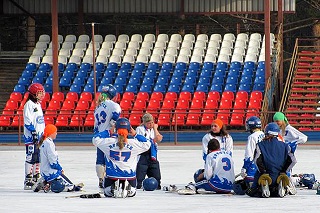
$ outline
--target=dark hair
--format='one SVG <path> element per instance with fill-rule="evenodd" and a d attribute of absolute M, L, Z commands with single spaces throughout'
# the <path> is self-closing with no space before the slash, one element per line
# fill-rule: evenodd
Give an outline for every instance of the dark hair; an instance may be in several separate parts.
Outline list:
<path fill-rule="evenodd" d="M 226 126 L 224 125 L 223 124 L 222 128 L 221 128 L 219 133 L 215 133 L 211 130 L 208 132 L 213 136 L 228 136 L 229 134 L 226 129 Z"/>
<path fill-rule="evenodd" d="M 218 140 L 214 138 L 212 140 L 211 138 L 209 142 L 208 143 L 208 147 L 207 145 L 208 151 L 208 152 L 211 151 L 220 149 L 220 144 Z"/>

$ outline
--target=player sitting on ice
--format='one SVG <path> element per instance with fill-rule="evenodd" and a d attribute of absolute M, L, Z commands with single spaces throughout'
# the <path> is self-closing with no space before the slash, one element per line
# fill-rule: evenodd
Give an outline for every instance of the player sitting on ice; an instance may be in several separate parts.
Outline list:
<path fill-rule="evenodd" d="M 257 144 L 254 157 L 254 160 L 258 168 L 258 170 L 255 175 L 252 187 L 247 190 L 246 194 L 252 197 L 285 197 L 285 188 L 289 183 L 289 179 L 286 173 L 296 164 L 296 160 L 289 146 L 277 138 L 280 132 L 279 126 L 275 123 L 269 123 L 265 128 L 265 137 L 262 141 Z"/>
<path fill-rule="evenodd" d="M 104 152 L 106 160 L 106 176 L 104 182 L 104 193 L 106 197 L 116 197 L 114 198 L 122 197 L 122 198 L 135 196 L 136 192 L 136 171 L 138 155 L 150 149 L 151 142 L 141 135 L 136 135 L 135 130 L 131 126 L 129 120 L 125 118 L 120 118 L 116 121 L 116 125 L 115 125 L 118 136 L 111 138 L 108 136 L 108 132 L 101 132 L 94 135 L 92 142 L 97 148 Z M 129 132 L 134 138 L 132 139 L 128 139 Z"/>
<path fill-rule="evenodd" d="M 64 175 L 64 172 L 58 160 L 58 154 L 53 140 L 56 139 L 57 134 L 57 130 L 56 126 L 52 124 L 48 124 L 45 128 L 42 136 L 40 140 L 38 145 L 40 148 L 40 158 L 41 166 L 40 164 L 41 176 L 42 176 L 32 188 L 35 193 L 43 189 L 46 193 L 51 189 L 52 192 L 58 193 L 64 191 L 72 192 L 73 191 L 78 191 L 82 189 L 83 184 L 75 185 Z"/>
<path fill-rule="evenodd" d="M 207 155 L 205 163 L 205 168 L 197 171 L 194 175 L 195 184 L 189 184 L 186 188 L 195 190 L 200 193 L 205 191 L 223 194 L 227 194 L 231 192 L 234 180 L 235 180 L 234 169 L 234 163 L 231 156 L 229 152 L 220 150 L 220 144 L 218 140 L 213 138 L 209 142 L 207 148 Z"/>

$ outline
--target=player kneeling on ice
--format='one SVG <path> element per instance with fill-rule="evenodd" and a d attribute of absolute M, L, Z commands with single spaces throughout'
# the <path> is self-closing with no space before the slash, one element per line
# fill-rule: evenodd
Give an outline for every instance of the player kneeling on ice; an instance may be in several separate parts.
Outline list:
<path fill-rule="evenodd" d="M 83 185 L 84 184 L 74 185 L 64 174 L 64 172 L 58 160 L 58 154 L 53 140 L 56 139 L 57 133 L 57 127 L 51 124 L 48 124 L 45 128 L 42 136 L 40 140 L 38 145 L 40 149 L 40 162 L 41 162 L 40 166 L 41 176 L 42 176 L 32 188 L 35 193 L 43 189 L 46 193 L 51 189 L 52 192 L 58 193 L 64 191 L 72 192 L 73 191 L 80 191 Z"/>
<path fill-rule="evenodd" d="M 231 192 L 233 184 L 235 179 L 234 168 L 234 163 L 232 158 L 229 152 L 220 150 L 220 144 L 218 140 L 213 138 L 209 142 L 207 148 L 207 155 L 205 163 L 205 168 L 197 171 L 194 175 L 195 184 L 190 184 L 185 188 L 194 189 L 199 193 L 204 192 L 212 192 L 222 194 L 227 194 Z"/>
<path fill-rule="evenodd" d="M 113 138 L 108 137 L 107 132 L 101 132 L 94 135 L 92 142 L 97 148 L 104 152 L 106 159 L 106 176 L 104 180 L 104 192 L 105 196 L 118 198 L 119 197 L 131 197 L 135 196 L 136 192 L 136 173 L 137 161 L 138 155 L 150 149 L 151 143 L 144 136 L 140 135 L 136 135 L 135 130 L 131 126 L 129 120 L 125 118 L 120 118 L 116 121 L 116 125 L 115 125 L 118 136 Z M 135 138 L 128 139 L 129 132 Z"/>
<path fill-rule="evenodd" d="M 286 173 L 296 164 L 296 160 L 289 146 L 277 138 L 280 132 L 279 126 L 275 123 L 269 123 L 265 128 L 265 137 L 262 141 L 257 144 L 254 156 L 254 160 L 258 168 L 258 170 L 255 175 L 252 187 L 247 190 L 246 194 L 253 197 L 284 197 L 286 193 L 285 188 L 289 183 L 289 179 Z"/>

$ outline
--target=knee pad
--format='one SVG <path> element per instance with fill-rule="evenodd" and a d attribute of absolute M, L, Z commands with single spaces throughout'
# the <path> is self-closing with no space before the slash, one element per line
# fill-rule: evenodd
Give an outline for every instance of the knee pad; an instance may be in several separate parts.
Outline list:
<path fill-rule="evenodd" d="M 103 179 L 105 176 L 105 166 L 100 164 L 96 164 L 96 173 L 98 177 L 99 178 Z"/>
<path fill-rule="evenodd" d="M 197 170 L 194 174 L 194 182 L 198 182 L 199 181 L 198 178 L 200 174 L 204 172 L 204 169 L 201 169 Z"/>

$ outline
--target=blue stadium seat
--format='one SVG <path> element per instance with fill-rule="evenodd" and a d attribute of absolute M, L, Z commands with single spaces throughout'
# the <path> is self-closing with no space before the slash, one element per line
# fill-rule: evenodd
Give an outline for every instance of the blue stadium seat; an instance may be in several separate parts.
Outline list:
<path fill-rule="evenodd" d="M 124 85 L 114 84 L 114 86 L 116 89 L 117 93 L 118 93 L 122 94 L 124 91 Z"/>
<path fill-rule="evenodd" d="M 115 72 L 112 70 L 105 70 L 103 78 L 104 77 L 105 79 L 105 77 L 114 79 L 115 77 Z"/>
<path fill-rule="evenodd" d="M 169 81 L 169 76 L 165 76 L 163 77 L 158 77 L 157 82 L 156 80 L 156 84 L 167 85 L 168 85 Z"/>
<path fill-rule="evenodd" d="M 194 93 L 195 90 L 194 87 L 195 84 L 184 84 L 181 90 L 181 92 L 187 92 Z"/>
<path fill-rule="evenodd" d="M 142 71 L 146 69 L 146 65 L 145 64 L 141 62 L 137 62 L 136 64 L 135 62 L 134 69 L 135 70 L 137 70 Z"/>
<path fill-rule="evenodd" d="M 26 69 L 22 72 L 21 77 L 23 77 L 28 78 L 33 77 L 33 71 L 31 71 Z"/>
<path fill-rule="evenodd" d="M 59 82 L 59 86 L 62 87 L 70 87 L 71 85 L 71 78 L 65 77 L 61 77 Z"/>
<path fill-rule="evenodd" d="M 140 78 L 136 77 L 135 76 L 134 78 L 132 74 L 129 80 L 128 84 L 135 85 L 140 85 Z"/>
<path fill-rule="evenodd" d="M 184 70 L 175 69 L 173 73 L 173 76 L 179 77 L 183 77 L 184 75 Z"/>
<path fill-rule="evenodd" d="M 154 84 L 154 77 L 144 77 L 143 82 L 142 80 L 142 84 L 146 85 L 150 85 L 153 86 Z"/>
<path fill-rule="evenodd" d="M 166 88 L 167 86 L 159 84 L 156 84 L 154 88 L 154 91 L 152 92 L 157 92 L 166 93 Z"/>
<path fill-rule="evenodd" d="M 155 71 L 159 70 L 159 64 L 155 62 L 150 62 L 147 69 L 150 69 Z"/>
<path fill-rule="evenodd" d="M 37 77 L 35 76 L 32 80 L 31 84 L 32 83 L 38 83 L 43 84 L 44 82 L 44 77 Z"/>
<path fill-rule="evenodd" d="M 147 77 L 153 76 L 157 76 L 157 70 L 149 69 L 148 68 L 145 74 L 145 76 L 149 76 Z"/>
<path fill-rule="evenodd" d="M 131 70 L 132 68 L 132 64 L 127 62 L 123 62 L 120 67 L 120 70 Z"/>
<path fill-rule="evenodd" d="M 53 77 L 48 77 L 45 82 L 45 84 L 53 85 Z"/>
<path fill-rule="evenodd" d="M 47 71 L 43 70 L 38 70 L 35 75 L 35 77 L 42 77 L 43 78 L 47 76 Z"/>
<path fill-rule="evenodd" d="M 83 92 L 87 92 L 94 93 L 94 86 L 91 84 L 87 83 L 84 87 Z"/>
<path fill-rule="evenodd" d="M 198 77 L 198 70 L 191 70 L 193 69 L 189 70 L 188 71 L 186 76 L 189 77 Z"/>
<path fill-rule="evenodd" d="M 244 68 L 248 68 L 255 69 L 255 62 L 251 61 L 247 61 L 245 62 L 244 63 Z"/>
<path fill-rule="evenodd" d="M 256 68 L 261 68 L 265 69 L 265 61 L 261 61 L 259 62 L 258 63 L 258 67 Z"/>
<path fill-rule="evenodd" d="M 235 93 L 237 90 L 236 85 L 234 84 L 226 84 L 225 87 L 224 91 L 230 91 Z"/>
<path fill-rule="evenodd" d="M 230 67 L 231 68 L 241 69 L 242 65 L 241 62 L 235 61 L 233 62 L 231 62 Z"/>
<path fill-rule="evenodd" d="M 180 93 L 180 89 L 179 85 L 174 84 L 170 84 L 168 88 L 168 91 L 166 92 L 171 92 Z"/>
<path fill-rule="evenodd" d="M 87 84 L 95 85 L 94 84 L 94 77 L 89 77 L 87 80 Z M 101 82 L 98 80 L 97 78 L 97 82 Z"/>
<path fill-rule="evenodd" d="M 38 70 L 42 70 L 47 71 L 47 72 L 51 70 L 51 65 L 47 63 L 41 63 L 39 66 Z"/>
<path fill-rule="evenodd" d="M 256 76 L 254 82 L 254 84 L 264 84 L 265 82 L 265 77 L 263 76 Z"/>
<path fill-rule="evenodd" d="M 263 68 L 258 68 L 256 71 L 256 78 L 258 76 L 265 77 L 265 69 Z"/>
<path fill-rule="evenodd" d="M 196 77 L 186 77 L 184 83 L 185 84 L 191 84 L 195 85 L 196 83 Z"/>
<path fill-rule="evenodd" d="M 137 86 L 136 84 L 128 84 L 126 88 L 125 92 L 134 92 L 132 93 L 137 94 L 138 91 Z"/>
<path fill-rule="evenodd" d="M 131 77 L 141 78 L 142 76 L 143 75 L 142 70 L 137 69 L 133 69 L 131 75 Z"/>
<path fill-rule="evenodd" d="M 253 85 L 253 90 L 256 91 L 261 91 L 263 94 L 265 90 L 265 84 L 263 83 L 258 83 Z"/>
<path fill-rule="evenodd" d="M 212 84 L 210 88 L 210 91 L 216 91 L 220 93 L 222 93 L 222 84 Z"/>
<path fill-rule="evenodd" d="M 69 70 L 75 72 L 78 68 L 77 64 L 73 63 L 68 63 L 65 69 L 65 70 Z"/>
<path fill-rule="evenodd" d="M 200 74 L 200 78 L 203 77 L 210 77 L 211 78 L 213 73 L 212 70 L 208 69 L 202 69 L 201 73 Z"/>
<path fill-rule="evenodd" d="M 79 70 L 84 70 L 88 72 L 91 71 L 91 64 L 89 63 L 81 63 L 80 66 Z"/>
<path fill-rule="evenodd" d="M 64 64 L 60 63 L 58 63 L 58 69 L 60 73 L 64 71 L 65 67 Z"/>
<path fill-rule="evenodd" d="M 112 62 L 108 63 L 108 64 L 106 69 L 109 70 L 117 70 L 118 68 L 118 64 L 113 62 Z"/>
<path fill-rule="evenodd" d="M 209 77 L 200 77 L 198 81 L 198 84 L 210 84 L 211 80 L 211 78 Z"/>
<path fill-rule="evenodd" d="M 177 77 L 173 76 L 170 81 L 170 85 L 172 85 L 181 86 L 182 82 L 182 77 Z"/>
<path fill-rule="evenodd" d="M 242 72 L 242 76 L 248 76 L 252 77 L 253 75 L 253 69 L 249 68 L 244 68 Z"/>
<path fill-rule="evenodd" d="M 201 91 L 207 93 L 208 93 L 208 84 L 198 84 L 195 91 Z"/>
<path fill-rule="evenodd" d="M 218 68 L 215 70 L 214 77 L 220 76 L 218 77 L 223 77 L 224 78 L 226 74 L 226 71 L 222 69 L 218 69 Z"/>
<path fill-rule="evenodd" d="M 80 96 L 80 94 L 82 91 L 82 90 L 81 86 L 80 86 L 76 84 L 72 84 L 70 88 L 69 92 L 75 92 L 79 94 Z"/>
<path fill-rule="evenodd" d="M 188 70 L 198 70 L 199 72 L 200 68 L 200 63 L 196 62 L 191 62 L 189 65 Z"/>
<path fill-rule="evenodd" d="M 252 82 L 252 77 L 250 76 L 242 76 L 240 80 L 240 84 L 250 84 L 251 86 Z"/>
<path fill-rule="evenodd" d="M 179 70 L 186 71 L 187 67 L 187 64 L 183 62 L 177 62 L 175 68 L 175 70 Z"/>
<path fill-rule="evenodd" d="M 218 84 L 222 85 L 224 82 L 224 77 L 218 76 L 214 76 L 211 83 L 214 84 Z"/>
<path fill-rule="evenodd" d="M 79 69 L 76 75 L 76 77 L 85 78 L 87 78 L 88 72 L 88 71 L 80 69 Z"/>
<path fill-rule="evenodd" d="M 52 85 L 48 84 L 44 84 L 44 88 L 46 93 L 52 94 L 53 92 L 53 85 L 51 84 Z"/>
<path fill-rule="evenodd" d="M 106 69 L 105 64 L 100 62 L 97 62 L 96 65 L 96 70 L 102 72 Z"/>
<path fill-rule="evenodd" d="M 139 92 L 146 92 L 150 94 L 151 94 L 152 90 L 152 86 L 151 85 L 143 84 L 145 85 L 141 85 Z"/>
<path fill-rule="evenodd" d="M 169 62 L 165 62 L 162 64 L 161 71 L 162 69 L 171 70 L 169 71 L 173 70 L 173 64 Z"/>
<path fill-rule="evenodd" d="M 71 70 L 67 70 L 67 68 L 63 73 L 62 77 L 71 78 L 69 79 L 73 78 L 74 74 L 75 73 Z"/>
<path fill-rule="evenodd" d="M 170 76 L 170 70 L 168 69 L 161 69 L 160 74 L 159 72 L 159 76 Z"/>
<path fill-rule="evenodd" d="M 214 63 L 212 62 L 204 62 L 202 70 L 203 69 L 212 70 L 210 71 L 214 70 Z"/>
<path fill-rule="evenodd" d="M 239 77 L 240 73 L 239 69 L 234 68 L 230 68 L 228 72 L 228 77 L 232 76 L 235 77 Z"/>
<path fill-rule="evenodd" d="M 129 70 L 121 69 L 119 69 L 117 77 L 128 78 L 129 74 Z"/>
<path fill-rule="evenodd" d="M 113 79 L 112 78 L 104 77 L 103 77 L 100 83 L 100 85 L 114 84 L 113 83 Z"/>
<path fill-rule="evenodd" d="M 27 63 L 26 68 L 25 66 L 25 70 L 31 71 L 32 72 L 36 71 L 37 67 L 38 66 L 34 63 Z"/>
<path fill-rule="evenodd" d="M 24 77 L 20 77 L 18 81 L 18 84 L 27 86 L 28 85 L 30 84 L 30 80 L 31 78 Z"/>
<path fill-rule="evenodd" d="M 73 83 L 71 84 L 78 84 L 80 86 L 84 86 L 85 84 L 85 78 L 77 77 L 76 76 L 73 80 Z"/>
<path fill-rule="evenodd" d="M 228 76 L 226 80 L 226 84 L 237 84 L 238 82 L 238 77 L 232 76 Z"/>
<path fill-rule="evenodd" d="M 127 81 L 128 80 L 124 77 L 120 77 L 118 76 L 115 80 L 115 84 L 124 85 L 126 85 Z"/>
<path fill-rule="evenodd" d="M 24 94 L 26 91 L 26 86 L 25 85 L 17 84 L 16 84 L 13 91 L 16 92 L 18 92 Z"/>
<path fill-rule="evenodd" d="M 229 65 L 225 62 L 218 62 L 216 68 L 217 69 L 227 70 L 228 66 Z"/>
<path fill-rule="evenodd" d="M 245 91 L 249 93 L 251 92 L 251 84 L 241 83 L 240 83 L 238 91 Z"/>

